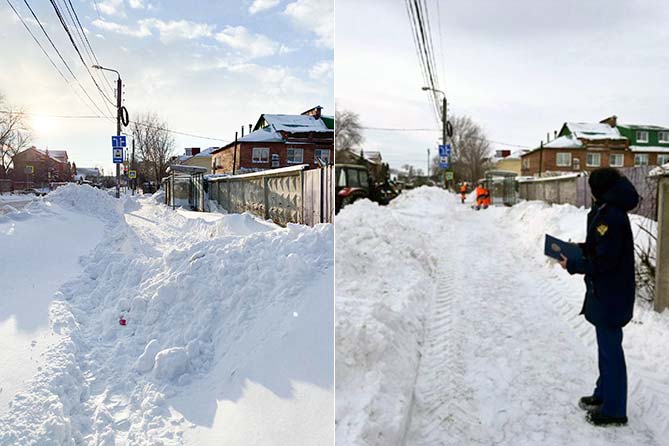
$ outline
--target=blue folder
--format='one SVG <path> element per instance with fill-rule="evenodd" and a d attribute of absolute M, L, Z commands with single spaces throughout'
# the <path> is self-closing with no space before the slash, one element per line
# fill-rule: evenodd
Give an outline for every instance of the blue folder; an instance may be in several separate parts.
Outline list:
<path fill-rule="evenodd" d="M 584 255 L 578 245 L 570 242 L 566 242 L 550 235 L 546 234 L 545 237 L 545 249 L 544 253 L 545 255 L 561 261 L 561 254 L 571 260 L 579 259 Z"/>

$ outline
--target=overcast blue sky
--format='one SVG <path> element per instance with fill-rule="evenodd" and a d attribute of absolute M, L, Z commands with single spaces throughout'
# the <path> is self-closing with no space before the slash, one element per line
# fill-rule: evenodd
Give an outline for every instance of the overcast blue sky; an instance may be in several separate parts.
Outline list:
<path fill-rule="evenodd" d="M 620 118 L 618 122 L 669 125 L 667 80 L 669 76 L 669 8 L 664 0 L 594 0 L 586 1 L 518 0 L 511 2 L 487 0 L 427 0 L 440 84 L 447 92 L 452 113 L 469 115 L 485 129 L 490 139 L 506 143 L 536 147 L 549 131 L 559 130 L 564 121 L 598 121 L 614 113 Z M 440 128 L 421 88 L 423 83 L 404 2 L 399 0 L 336 0 L 336 98 L 338 108 L 350 109 L 360 114 L 363 124 L 377 127 Z M 381 151 L 394 168 L 407 162 L 425 170 L 427 148 L 436 149 L 439 132 L 394 133 L 366 131 L 364 148 Z M 494 144 L 495 148 L 517 148 L 506 144 Z"/>
<path fill-rule="evenodd" d="M 175 130 L 227 140 L 234 139 L 234 132 L 244 124 L 255 123 L 260 113 L 299 113 L 316 105 L 324 105 L 326 114 L 334 114 L 333 71 L 334 8 L 332 0 L 238 0 L 234 1 L 130 0 L 72 0 L 90 42 L 101 64 L 120 71 L 125 85 L 125 104 L 132 119 L 138 112 L 155 111 Z M 39 148 L 66 149 L 78 166 L 100 166 L 112 170 L 110 137 L 115 131 L 115 122 L 101 119 L 68 119 L 47 117 L 51 115 L 85 115 L 100 114 L 84 97 L 76 83 L 69 87 L 45 57 L 8 5 L 4 1 L 0 6 L 0 37 L 3 43 L 3 68 L 0 72 L 0 90 L 12 104 L 25 107 L 30 113 L 36 144 Z M 71 68 L 100 108 L 106 112 L 101 98 L 70 43 L 49 2 L 29 1 Z M 66 76 L 67 71 L 46 41 L 22 0 L 11 0 Z M 178 152 L 185 147 L 207 147 L 224 143 L 176 135 Z"/>

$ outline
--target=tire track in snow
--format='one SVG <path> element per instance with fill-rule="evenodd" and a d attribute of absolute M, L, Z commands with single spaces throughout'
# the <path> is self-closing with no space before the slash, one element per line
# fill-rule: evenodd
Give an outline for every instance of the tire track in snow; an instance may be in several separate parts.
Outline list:
<path fill-rule="evenodd" d="M 448 245 L 434 243 L 435 254 L 449 252 L 450 262 L 444 260 L 438 272 L 442 274 L 431 313 L 428 317 L 408 430 L 405 436 L 405 445 L 493 444 L 504 445 L 545 444 L 550 445 L 578 444 L 585 441 L 593 445 L 660 445 L 643 422 L 631 422 L 629 427 L 602 429 L 588 425 L 584 420 L 584 413 L 576 407 L 576 399 L 591 386 L 590 379 L 577 371 L 590 371 L 594 361 L 591 352 L 593 339 L 592 330 L 582 319 L 573 316 L 573 306 L 563 300 L 553 278 L 515 246 L 499 228 L 492 212 L 472 213 L 468 209 L 451 207 L 454 213 L 450 220 Z"/>

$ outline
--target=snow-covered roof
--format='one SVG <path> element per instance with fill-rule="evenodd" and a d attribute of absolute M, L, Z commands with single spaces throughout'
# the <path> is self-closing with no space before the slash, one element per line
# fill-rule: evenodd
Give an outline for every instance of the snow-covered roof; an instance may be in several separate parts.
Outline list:
<path fill-rule="evenodd" d="M 261 176 L 274 175 L 279 175 L 296 171 L 301 171 L 310 169 L 308 164 L 301 164 L 298 165 L 280 168 L 259 170 L 255 172 L 242 174 L 225 176 L 218 178 L 210 178 L 210 181 L 214 182 L 226 178 L 244 178 Z"/>
<path fill-rule="evenodd" d="M 260 129 L 254 131 L 243 137 L 238 140 L 244 142 L 283 142 L 284 140 L 280 133 L 276 131 L 273 125 Z"/>
<path fill-rule="evenodd" d="M 573 134 L 578 138 L 582 138 L 592 140 L 604 139 L 617 140 L 625 140 L 626 138 L 620 134 L 617 128 L 611 126 L 605 123 L 595 123 L 573 122 L 567 122 L 566 125 L 571 132 Z"/>
<path fill-rule="evenodd" d="M 559 137 L 551 141 L 544 145 L 545 148 L 561 148 L 559 149 L 571 148 L 576 149 L 583 148 L 583 143 L 579 140 L 573 135 L 567 135 Z"/>
<path fill-rule="evenodd" d="M 212 151 L 218 148 L 219 147 L 210 147 L 193 156 L 194 157 L 210 157 Z"/>
<path fill-rule="evenodd" d="M 89 176 L 98 177 L 101 175 L 99 169 L 95 167 L 92 168 L 80 167 L 77 166 L 76 171 L 77 169 L 77 175 L 84 176 Z"/>
<path fill-rule="evenodd" d="M 648 125 L 628 124 L 618 124 L 618 126 L 635 130 L 654 130 L 665 131 L 669 130 L 669 128 L 668 127 L 653 125 Z"/>
<path fill-rule="evenodd" d="M 655 146 L 635 146 L 633 145 L 629 147 L 632 152 L 647 153 L 669 153 L 669 147 Z"/>
<path fill-rule="evenodd" d="M 62 163 L 66 161 L 67 159 L 67 152 L 65 151 L 53 150 L 48 150 L 49 158 L 57 162 Z M 39 149 L 32 147 L 36 150 L 42 154 L 46 156 L 47 151 L 45 150 Z"/>
<path fill-rule="evenodd" d="M 262 116 L 269 126 L 273 126 L 276 131 L 282 131 L 292 133 L 323 132 L 332 132 L 333 130 L 329 129 L 321 119 L 316 119 L 312 116 L 304 115 L 265 114 L 264 114 Z"/>

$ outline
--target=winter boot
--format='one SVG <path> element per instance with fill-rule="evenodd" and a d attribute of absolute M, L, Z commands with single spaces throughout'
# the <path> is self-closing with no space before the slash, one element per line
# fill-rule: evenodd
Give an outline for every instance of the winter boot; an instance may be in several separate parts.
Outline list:
<path fill-rule="evenodd" d="M 596 409 L 600 408 L 603 403 L 602 399 L 592 396 L 586 396 L 579 399 L 578 406 L 582 409 L 588 411 L 596 410 Z"/>
<path fill-rule="evenodd" d="M 598 426 L 619 426 L 626 425 L 629 419 L 625 416 L 621 417 L 612 417 L 604 414 L 603 415 L 599 409 L 588 411 L 586 416 L 586 420 L 591 424 Z"/>

